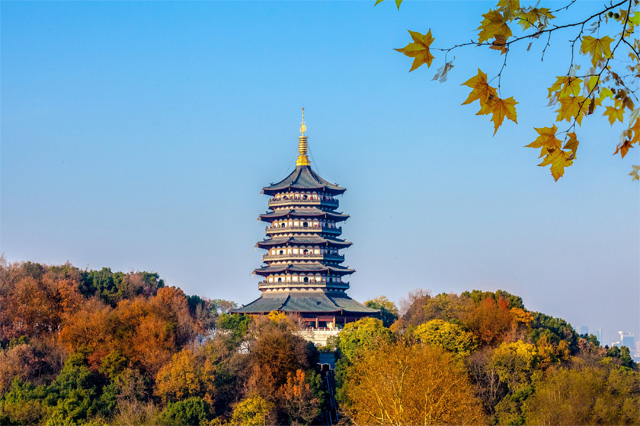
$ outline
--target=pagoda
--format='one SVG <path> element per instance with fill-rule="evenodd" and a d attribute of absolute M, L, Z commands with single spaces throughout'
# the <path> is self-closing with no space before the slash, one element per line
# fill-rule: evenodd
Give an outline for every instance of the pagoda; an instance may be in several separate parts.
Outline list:
<path fill-rule="evenodd" d="M 299 315 L 307 328 L 319 330 L 336 330 L 348 322 L 352 322 L 367 316 L 375 315 L 380 311 L 366 307 L 345 294 L 350 285 L 345 279 L 356 271 L 342 265 L 345 256 L 339 251 L 353 245 L 340 237 L 343 229 L 338 225 L 350 217 L 338 211 L 339 202 L 335 197 L 344 193 L 346 189 L 325 180 L 312 169 L 307 154 L 307 138 L 303 107 L 299 141 L 299 154 L 294 171 L 281 181 L 263 188 L 262 193 L 270 196 L 267 212 L 259 216 L 259 220 L 267 223 L 265 239 L 257 243 L 256 247 L 266 250 L 262 266 L 254 270 L 254 274 L 263 277 L 257 288 L 263 293 L 258 299 L 232 312 L 254 315 L 265 315 L 273 311 Z"/>

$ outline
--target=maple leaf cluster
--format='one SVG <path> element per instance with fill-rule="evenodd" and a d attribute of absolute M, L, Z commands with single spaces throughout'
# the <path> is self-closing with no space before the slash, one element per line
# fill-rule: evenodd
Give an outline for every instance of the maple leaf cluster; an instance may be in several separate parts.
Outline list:
<path fill-rule="evenodd" d="M 548 89 L 549 106 L 555 108 L 557 124 L 547 127 L 533 128 L 539 135 L 528 147 L 541 149 L 542 167 L 548 166 L 555 181 L 564 175 L 564 169 L 573 164 L 579 143 L 577 127 L 581 126 L 584 118 L 600 110 L 611 126 L 618 122 L 629 126 L 620 134 L 620 141 L 614 153 L 624 158 L 630 149 L 640 143 L 640 109 L 635 108 L 640 79 L 640 42 L 634 31 L 640 23 L 639 0 L 624 0 L 604 6 L 601 11 L 576 22 L 550 25 L 551 21 L 575 4 L 574 0 L 556 10 L 537 6 L 522 6 L 520 0 L 499 0 L 495 8 L 482 15 L 477 40 L 447 48 L 431 47 L 434 40 L 430 28 L 426 34 L 410 31 L 413 42 L 398 51 L 414 59 L 410 72 L 424 65 L 430 67 L 434 59 L 433 50 L 445 51 L 444 65 L 439 68 L 433 79 L 441 82 L 446 81 L 448 72 L 453 68 L 453 60 L 447 62 L 447 54 L 455 49 L 467 46 L 483 46 L 500 52 L 504 60 L 498 73 L 491 80 L 479 68 L 477 75 L 464 82 L 472 91 L 462 105 L 478 101 L 480 108 L 476 115 L 491 115 L 495 134 L 506 118 L 517 123 L 516 104 L 514 97 L 503 98 L 500 94 L 500 80 L 507 61 L 508 52 L 513 45 L 522 41 L 529 41 L 527 52 L 534 42 L 544 35 L 547 41 L 542 51 L 543 57 L 554 33 L 562 30 L 575 31 L 570 41 L 570 63 L 565 74 L 556 76 L 556 80 Z M 638 166 L 634 166 L 630 176 L 639 181 Z M 497 78 L 497 88 L 489 84 Z M 617 24 L 620 32 L 610 30 Z M 580 71 L 581 66 L 589 67 L 586 71 Z M 403 0 L 395 0 L 398 7 Z M 625 58 L 624 47 L 629 51 Z M 558 125 L 566 126 L 559 130 Z"/>

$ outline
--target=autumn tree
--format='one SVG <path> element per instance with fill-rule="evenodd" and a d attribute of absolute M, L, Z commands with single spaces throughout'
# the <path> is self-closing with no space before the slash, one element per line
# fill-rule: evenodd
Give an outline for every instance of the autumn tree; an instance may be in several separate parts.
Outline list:
<path fill-rule="evenodd" d="M 499 298 L 497 302 L 493 297 L 486 297 L 485 299 L 476 304 L 464 313 L 463 318 L 463 322 L 468 329 L 475 334 L 482 343 L 489 345 L 494 345 L 503 340 L 506 336 L 517 324 L 513 315 L 508 307 L 509 305 L 507 300 L 503 298 Z"/>
<path fill-rule="evenodd" d="M 478 345 L 475 336 L 470 332 L 466 331 L 459 325 L 442 320 L 434 319 L 415 328 L 412 334 L 423 343 L 440 347 L 460 357 L 465 357 L 471 354 L 475 350 Z"/>
<path fill-rule="evenodd" d="M 274 407 L 275 407 L 273 403 L 257 395 L 253 395 L 246 398 L 235 406 L 230 423 L 233 426 L 263 426 L 267 424 L 271 424 L 272 414 Z"/>
<path fill-rule="evenodd" d="M 473 390 L 464 373 L 459 370 L 453 357 L 441 348 L 424 345 L 411 345 L 404 341 L 385 343 L 362 351 L 356 362 L 347 368 L 343 384 L 345 399 L 343 408 L 356 424 L 378 425 L 393 424 L 454 424 L 467 425 L 484 423 L 484 416 L 480 403 L 474 395 Z"/>
<path fill-rule="evenodd" d="M 258 395 L 274 403 L 278 402 L 278 392 L 281 387 L 286 384 L 290 374 L 296 374 L 297 370 L 305 371 L 316 365 L 317 359 L 317 351 L 313 345 L 294 333 L 289 322 L 275 322 L 267 319 L 263 319 L 257 323 L 257 328 L 253 333 L 256 337 L 251 343 L 248 361 L 248 377 L 246 383 L 246 393 L 252 395 Z"/>
<path fill-rule="evenodd" d="M 191 348 L 186 348 L 181 351 L 173 355 L 171 361 L 160 369 L 156 377 L 155 394 L 161 398 L 164 402 L 173 402 L 192 397 L 202 397 L 205 401 L 212 402 L 215 393 L 214 382 L 215 377 L 213 365 L 202 357 L 199 357 Z"/>
<path fill-rule="evenodd" d="M 299 425 L 312 424 L 315 419 L 319 417 L 320 413 L 321 401 L 317 394 L 312 387 L 304 371 L 299 369 L 294 373 L 289 372 L 287 375 L 287 382 L 279 390 L 279 398 L 283 409 L 286 414 L 287 420 L 286 424 L 295 425 Z"/>
<path fill-rule="evenodd" d="M 563 176 L 565 168 L 571 166 L 577 157 L 579 142 L 584 136 L 580 130 L 583 119 L 597 115 L 610 124 L 620 122 L 625 126 L 614 154 L 624 155 L 640 142 L 640 109 L 635 107 L 638 97 L 640 69 L 640 42 L 634 29 L 640 24 L 639 0 L 610 1 L 592 11 L 581 11 L 575 0 L 567 1 L 562 5 L 542 5 L 540 1 L 521 4 L 520 0 L 501 0 L 479 18 L 478 34 L 470 41 L 464 41 L 448 46 L 438 46 L 433 42 L 438 36 L 429 30 L 425 33 L 409 30 L 411 40 L 407 46 L 396 50 L 413 59 L 410 72 L 424 65 L 441 64 L 432 80 L 444 82 L 454 65 L 454 54 L 467 47 L 479 47 L 495 51 L 495 64 L 492 72 L 486 73 L 479 68 L 476 74 L 461 83 L 471 90 L 463 105 L 476 103 L 479 108 L 477 115 L 491 115 L 495 134 L 506 119 L 517 123 L 517 100 L 502 91 L 512 92 L 513 88 L 502 85 L 502 77 L 507 68 L 509 52 L 518 48 L 527 52 L 534 46 L 538 53 L 528 53 L 531 57 L 544 60 L 547 50 L 557 48 L 564 50 L 566 61 L 557 67 L 556 77 L 548 83 L 548 99 L 557 114 L 555 122 L 543 123 L 527 136 L 530 143 L 526 146 L 539 150 L 542 161 L 539 166 L 550 166 L 551 174 L 556 181 Z M 635 165 L 630 174 L 635 181 L 639 179 L 640 165 Z M 403 0 L 395 0 L 398 10 Z M 376 5 L 384 0 L 376 0 Z"/>

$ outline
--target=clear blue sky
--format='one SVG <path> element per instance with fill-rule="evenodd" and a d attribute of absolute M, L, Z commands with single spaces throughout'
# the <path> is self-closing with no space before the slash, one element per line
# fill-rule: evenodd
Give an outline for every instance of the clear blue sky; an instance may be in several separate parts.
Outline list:
<path fill-rule="evenodd" d="M 507 121 L 494 137 L 489 118 L 476 116 L 477 105 L 460 106 L 469 90 L 461 84 L 481 69 L 495 75 L 503 61 L 497 52 L 473 48 L 456 52 L 456 66 L 445 84 L 430 81 L 442 58 L 437 52 L 434 67 L 409 73 L 411 60 L 392 50 L 410 42 L 407 29 L 425 32 L 430 27 L 439 47 L 467 41 L 475 36 L 480 17 L 493 2 L 406 2 L 398 13 L 392 3 L 345 2 L 1 2 L 1 250 L 9 261 L 29 260 L 53 264 L 69 261 L 80 267 L 154 271 L 189 293 L 247 303 L 258 296 L 257 281 L 250 272 L 261 263 L 261 252 L 253 247 L 264 236 L 264 225 L 255 221 L 266 208 L 267 196 L 260 196 L 260 188 L 287 175 L 295 158 L 301 105 L 305 107 L 313 164 L 323 177 L 348 188 L 340 208 L 352 217 L 344 226 L 344 236 L 355 245 L 346 251 L 347 265 L 356 269 L 350 294 L 361 301 L 383 294 L 396 301 L 417 287 L 429 289 L 434 293 L 501 289 L 522 296 L 528 308 L 568 319 L 575 326 L 604 327 L 605 344 L 615 340 L 618 329 L 639 332 L 639 187 L 627 174 L 639 158 L 635 149 L 623 160 L 613 154 L 621 128 L 601 119 L 586 119 L 581 130 L 578 160 L 556 184 L 546 169 L 538 167 L 537 150 L 522 148 L 536 137 L 532 127 L 550 126 L 555 115 L 547 106 L 546 87 L 567 69 L 566 35 L 556 38 L 542 63 L 538 58 L 544 43 L 512 50 L 502 82 L 502 95 L 518 99 L 518 125 Z M 580 2 L 575 10 L 583 14 L 600 2 Z"/>

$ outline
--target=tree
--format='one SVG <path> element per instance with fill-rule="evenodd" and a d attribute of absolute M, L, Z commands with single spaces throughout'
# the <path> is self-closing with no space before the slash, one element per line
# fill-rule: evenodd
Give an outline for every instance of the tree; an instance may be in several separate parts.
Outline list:
<path fill-rule="evenodd" d="M 378 425 L 391 424 L 401 425 L 406 424 L 455 424 L 466 425 L 483 423 L 485 419 L 480 403 L 474 395 L 473 390 L 464 373 L 459 370 L 453 357 L 441 348 L 424 345 L 411 345 L 404 341 L 383 343 L 376 347 L 372 347 L 362 351 L 359 357 L 346 369 L 342 392 L 346 397 L 343 408 L 356 424 Z"/>
<path fill-rule="evenodd" d="M 379 318 L 381 319 L 385 327 L 389 327 L 398 319 L 399 315 L 398 309 L 394 302 L 389 300 L 386 296 L 381 296 L 365 302 L 366 306 L 371 308 L 380 310 Z"/>
<path fill-rule="evenodd" d="M 488 345 L 494 345 L 502 341 L 505 337 L 517 324 L 512 312 L 508 308 L 508 301 L 503 298 L 499 298 L 497 302 L 491 297 L 487 297 L 465 312 L 463 316 L 463 324 L 478 337 L 481 342 Z"/>
<path fill-rule="evenodd" d="M 253 396 L 249 397 L 238 403 L 233 411 L 233 413 L 230 424 L 234 426 L 262 426 L 272 423 L 268 420 L 272 417 L 272 412 L 275 406 L 272 402 L 270 402 L 259 396 Z"/>
<path fill-rule="evenodd" d="M 160 414 L 158 421 L 159 425 L 176 426 L 192 425 L 194 426 L 207 424 L 207 408 L 205 403 L 201 398 L 193 397 L 182 401 L 178 401 L 173 403 L 169 403 L 165 409 Z"/>
<path fill-rule="evenodd" d="M 507 394 L 495 407 L 495 420 L 500 424 L 522 424 L 524 417 L 522 413 L 522 404 L 534 391 L 532 384 L 536 376 L 540 378 L 541 372 L 538 368 L 539 357 L 535 346 L 521 341 L 510 343 L 503 343 L 494 350 L 491 362 L 493 369 L 501 381 L 507 385 Z"/>
<path fill-rule="evenodd" d="M 378 345 L 393 338 L 393 333 L 388 328 L 384 327 L 382 321 L 374 318 L 365 318 L 355 322 L 346 324 L 340 333 L 338 346 L 341 353 L 345 356 L 348 361 L 352 361 L 356 358 L 357 354 L 365 349 Z"/>
<path fill-rule="evenodd" d="M 249 394 L 258 395 L 275 403 L 277 399 L 277 393 L 280 387 L 286 384 L 289 374 L 295 374 L 296 370 L 307 370 L 315 364 L 313 358 L 317 352 L 313 346 L 292 331 L 288 322 L 275 322 L 268 320 L 260 324 L 256 339 L 252 342 L 248 359 L 249 375 L 246 385 Z"/>
<path fill-rule="evenodd" d="M 479 107 L 478 115 L 490 115 L 496 133 L 506 118 L 517 123 L 516 99 L 502 95 L 501 78 L 508 62 L 509 52 L 517 46 L 526 47 L 527 53 L 535 43 L 541 50 L 540 57 L 544 60 L 545 53 L 559 42 L 565 40 L 566 61 L 560 68 L 554 81 L 549 82 L 548 97 L 558 116 L 550 126 L 537 128 L 527 147 L 540 149 L 541 166 L 549 166 L 553 178 L 557 181 L 575 160 L 581 135 L 579 129 L 584 118 L 598 112 L 612 125 L 619 120 L 626 128 L 622 133 L 615 153 L 624 157 L 629 149 L 640 143 L 640 109 L 634 109 L 638 98 L 640 67 L 640 41 L 634 31 L 640 23 L 639 0 L 610 1 L 593 12 L 580 12 L 574 0 L 552 10 L 533 2 L 529 5 L 521 5 L 519 0 L 499 0 L 496 6 L 482 15 L 477 38 L 469 42 L 462 42 L 449 47 L 432 47 L 435 39 L 430 30 L 425 34 L 409 30 L 412 40 L 406 47 L 396 50 L 414 59 L 410 72 L 424 65 L 430 67 L 435 59 L 434 53 L 444 54 L 441 65 L 433 79 L 444 82 L 454 65 L 449 55 L 465 47 L 475 46 L 495 50 L 499 71 L 488 75 L 480 69 L 464 83 L 472 90 L 463 105 L 478 101 Z M 633 166 L 631 174 L 634 180 L 639 180 L 640 166 Z M 398 10 L 403 0 L 395 0 Z"/>
<path fill-rule="evenodd" d="M 524 412 L 528 424 L 548 424 L 561 425 L 594 424 L 622 425 L 640 424 L 640 372 L 617 368 L 610 369 L 590 368 L 570 370 L 564 368 L 550 374 L 542 383 L 537 386 L 536 391 L 524 404 Z"/>
<path fill-rule="evenodd" d="M 440 347 L 461 357 L 467 357 L 478 346 L 475 338 L 473 334 L 466 331 L 458 325 L 443 320 L 435 319 L 419 326 L 413 331 L 413 335 L 421 341 L 426 344 Z"/>
<path fill-rule="evenodd" d="M 314 393 L 308 381 L 304 371 L 299 369 L 294 373 L 287 373 L 287 383 L 280 388 L 279 393 L 279 397 L 287 417 L 287 424 L 296 425 L 313 424 L 313 422 L 320 414 L 320 399 Z"/>
<path fill-rule="evenodd" d="M 196 354 L 193 350 L 185 348 L 181 351 L 173 355 L 171 361 L 160 369 L 156 377 L 156 383 L 155 394 L 161 398 L 164 402 L 173 402 L 192 397 L 202 397 L 209 401 L 213 401 L 214 389 L 214 376 L 213 371 L 205 368 L 204 360 L 198 358 Z"/>

